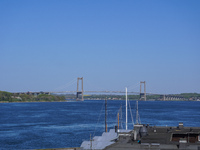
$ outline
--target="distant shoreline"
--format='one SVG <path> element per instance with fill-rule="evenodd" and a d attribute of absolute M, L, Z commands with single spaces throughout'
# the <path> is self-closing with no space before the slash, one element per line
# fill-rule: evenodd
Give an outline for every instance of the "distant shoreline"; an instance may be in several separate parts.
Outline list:
<path fill-rule="evenodd" d="M 44 93 L 43 93 L 36 95 L 33 94 L 28 92 L 19 94 L 20 93 L 12 93 L 4 91 L 0 91 L 0 103 L 24 102 L 60 102 L 71 101 L 75 101 L 76 97 L 76 95 L 67 94 L 57 95 L 58 94 L 51 95 Z M 138 95 L 128 95 L 128 99 L 131 100 L 143 100 L 147 99 L 147 101 L 200 101 L 200 93 L 185 93 L 177 94 L 157 95 L 158 94 L 150 95 L 145 95 L 145 97 L 142 94 Z M 126 99 L 125 96 L 126 95 L 99 94 L 97 95 L 83 95 L 85 100 L 105 100 L 103 99 L 112 100 L 122 100 Z"/>
<path fill-rule="evenodd" d="M 66 101 L 22 101 L 8 102 L 4 102 L 0 101 L 0 103 L 32 103 L 43 102 L 41 103 L 46 102 L 68 102 Z"/>
<path fill-rule="evenodd" d="M 17 101 L 13 102 L 3 101 L 5 102 L 0 101 L 0 103 L 38 103 L 42 102 L 40 103 L 51 102 L 79 102 L 75 100 L 65 100 L 63 101 Z M 166 100 L 164 101 L 169 101 L 176 102 L 174 101 L 178 102 L 187 101 L 192 102 L 199 101 L 200 103 L 200 100 Z M 83 100 L 92 101 L 101 101 L 105 99 L 97 99 L 99 100 L 95 99 L 85 99 Z M 162 100 L 146 100 L 147 102 L 150 101 L 162 101 L 165 102 Z M 124 100 L 107 100 L 110 101 L 126 101 Z M 136 100 L 129 100 L 132 101 L 138 101 Z M 138 100 L 141 101 L 145 101 L 143 100 Z"/>

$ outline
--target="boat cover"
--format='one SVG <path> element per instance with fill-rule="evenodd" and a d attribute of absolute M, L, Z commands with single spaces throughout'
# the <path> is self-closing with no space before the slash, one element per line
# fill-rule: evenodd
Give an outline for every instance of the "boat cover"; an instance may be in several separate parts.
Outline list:
<path fill-rule="evenodd" d="M 96 136 L 91 140 L 93 141 L 83 141 L 83 142 L 80 147 L 81 147 L 81 150 L 89 150 L 93 149 L 97 150 L 101 150 L 110 145 L 116 142 L 114 142 L 115 138 L 116 140 L 118 136 L 114 129 L 112 129 L 108 132 L 103 132 L 102 136 Z"/>

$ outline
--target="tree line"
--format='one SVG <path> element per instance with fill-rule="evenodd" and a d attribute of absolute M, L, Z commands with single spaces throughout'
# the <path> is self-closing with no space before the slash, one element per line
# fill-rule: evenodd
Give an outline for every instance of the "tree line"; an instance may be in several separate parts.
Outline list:
<path fill-rule="evenodd" d="M 42 94 L 35 96 L 37 95 L 32 95 L 24 94 L 16 95 L 16 94 L 4 91 L 0 91 L 0 102 L 39 102 L 44 101 L 48 102 L 57 101 L 65 101 L 65 96 L 55 95 L 50 95 Z"/>

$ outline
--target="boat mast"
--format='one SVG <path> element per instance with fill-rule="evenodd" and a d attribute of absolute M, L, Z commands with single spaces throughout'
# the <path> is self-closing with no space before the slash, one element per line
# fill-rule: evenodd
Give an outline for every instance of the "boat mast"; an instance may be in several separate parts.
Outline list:
<path fill-rule="evenodd" d="M 126 131 L 127 129 L 128 118 L 127 109 L 127 86 L 126 88 Z"/>
<path fill-rule="evenodd" d="M 107 132 L 107 96 L 105 99 L 105 132 Z"/>
<path fill-rule="evenodd" d="M 117 114 L 118 122 L 118 131 L 119 129 L 119 113 Z"/>
<path fill-rule="evenodd" d="M 138 124 L 138 101 L 136 101 L 136 124 Z"/>

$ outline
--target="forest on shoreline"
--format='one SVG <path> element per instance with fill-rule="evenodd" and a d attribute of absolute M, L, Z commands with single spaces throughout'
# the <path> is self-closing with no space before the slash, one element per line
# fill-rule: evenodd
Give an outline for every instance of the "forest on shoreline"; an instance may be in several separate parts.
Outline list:
<path fill-rule="evenodd" d="M 9 102 L 52 102 L 61 101 L 65 101 L 65 96 L 59 95 L 48 95 L 44 94 L 36 95 L 23 94 L 17 95 L 16 94 L 4 91 L 0 91 L 0 102 L 6 102 L 4 103 Z"/>

